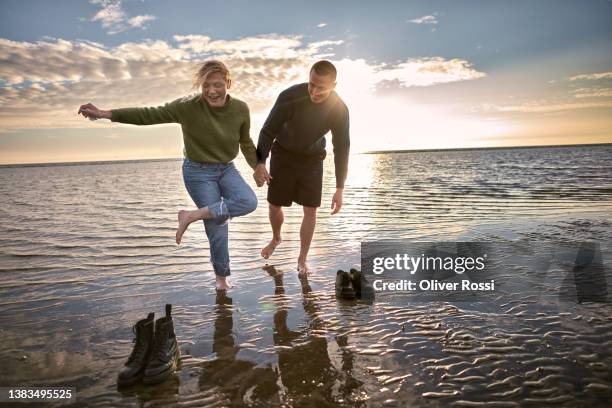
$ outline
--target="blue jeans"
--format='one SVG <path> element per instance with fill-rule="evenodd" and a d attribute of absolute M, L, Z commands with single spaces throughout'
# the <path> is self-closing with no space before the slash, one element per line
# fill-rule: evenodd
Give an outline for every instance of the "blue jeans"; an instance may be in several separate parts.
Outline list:
<path fill-rule="evenodd" d="M 257 206 L 257 199 L 255 194 L 243 179 L 233 163 L 198 163 L 185 158 L 182 169 L 184 182 L 187 191 L 198 208 L 208 207 L 213 217 L 204 221 L 205 230 L 210 243 L 210 260 L 217 275 L 224 277 L 230 275 L 230 265 L 228 243 L 228 219 L 235 217 L 245 215 L 255 210 Z"/>

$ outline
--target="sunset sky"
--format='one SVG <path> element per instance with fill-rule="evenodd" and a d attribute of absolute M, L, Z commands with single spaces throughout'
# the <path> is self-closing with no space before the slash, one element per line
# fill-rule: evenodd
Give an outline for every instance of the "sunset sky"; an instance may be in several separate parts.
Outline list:
<path fill-rule="evenodd" d="M 497 0 L 399 1 L 201 1 L 129 0 L 53 1 L 3 0 L 0 4 L 0 164 L 180 157 L 183 149 L 179 124 L 142 127 L 89 121 L 76 115 L 79 104 L 91 102 L 104 109 L 135 106 L 155 106 L 191 93 L 191 82 L 196 63 L 211 58 L 221 59 L 229 65 L 235 84 L 229 93 L 249 103 L 252 117 L 251 137 L 257 143 L 259 129 L 279 92 L 290 85 L 306 81 L 311 63 L 323 58 L 333 61 L 339 70 L 337 91 L 350 109 L 352 151 L 593 143 L 612 143 L 612 0 L 575 0 L 501 1 Z"/>

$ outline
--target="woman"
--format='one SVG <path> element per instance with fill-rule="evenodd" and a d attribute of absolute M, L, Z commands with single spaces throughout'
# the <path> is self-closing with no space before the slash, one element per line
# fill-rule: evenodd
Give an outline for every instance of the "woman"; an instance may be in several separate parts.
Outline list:
<path fill-rule="evenodd" d="M 250 125 L 249 109 L 245 103 L 230 96 L 227 92 L 231 85 L 229 69 L 220 61 L 207 61 L 198 69 L 193 86 L 200 92 L 196 95 L 182 98 L 158 107 L 102 110 L 90 103 L 80 107 L 78 113 L 92 120 L 103 118 L 116 122 L 140 125 L 149 125 L 165 123 L 181 123 L 184 142 L 183 178 L 187 191 L 199 210 L 189 211 L 181 210 L 178 214 L 179 225 L 176 234 L 176 241 L 179 245 L 183 234 L 191 222 L 203 219 L 210 245 L 211 261 L 215 272 L 217 289 L 224 290 L 230 288 L 227 278 L 230 274 L 228 243 L 228 219 L 247 214 L 255 210 L 257 203 L 256 195 L 240 175 L 232 162 L 237 155 L 239 147 L 252 169 L 256 167 L 256 149 L 249 135 Z"/>

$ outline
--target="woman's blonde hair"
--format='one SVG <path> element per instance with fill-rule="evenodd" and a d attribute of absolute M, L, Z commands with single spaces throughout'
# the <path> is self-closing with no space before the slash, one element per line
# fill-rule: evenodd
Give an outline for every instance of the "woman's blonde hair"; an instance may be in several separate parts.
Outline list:
<path fill-rule="evenodd" d="M 213 73 L 220 73 L 227 84 L 228 89 L 231 84 L 230 74 L 228 69 L 226 65 L 220 61 L 216 60 L 209 60 L 200 65 L 198 69 L 194 78 L 193 87 L 195 90 L 200 91 L 202 86 L 206 80 L 209 75 Z"/>

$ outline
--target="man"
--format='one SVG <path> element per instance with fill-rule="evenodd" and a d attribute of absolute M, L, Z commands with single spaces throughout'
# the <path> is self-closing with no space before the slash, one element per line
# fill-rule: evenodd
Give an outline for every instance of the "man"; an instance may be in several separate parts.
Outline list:
<path fill-rule="evenodd" d="M 290 87 L 280 94 L 267 119 L 260 133 L 257 149 L 258 163 L 253 176 L 259 187 L 265 183 L 269 185 L 267 197 L 269 205 L 269 217 L 273 235 L 271 242 L 260 251 L 263 258 L 268 259 L 281 242 L 281 229 L 284 219 L 282 206 L 291 206 L 293 202 L 303 206 L 303 217 L 300 232 L 300 253 L 298 259 L 298 272 L 306 275 L 309 271 L 307 256 L 315 229 L 317 208 L 321 205 L 323 166 L 325 155 L 325 134 L 331 130 L 334 155 L 336 186 L 331 205 L 332 215 L 338 213 L 342 206 L 342 197 L 348 166 L 349 144 L 349 117 L 348 108 L 335 92 L 337 70 L 330 61 L 319 61 L 313 65 L 310 71 L 309 82 Z M 266 159 L 271 151 L 270 173 L 266 170 Z"/>

